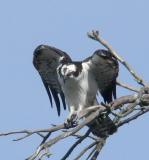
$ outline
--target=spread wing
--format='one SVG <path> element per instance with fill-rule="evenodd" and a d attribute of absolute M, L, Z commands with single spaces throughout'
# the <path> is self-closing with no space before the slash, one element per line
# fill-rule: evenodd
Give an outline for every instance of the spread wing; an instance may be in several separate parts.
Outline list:
<path fill-rule="evenodd" d="M 115 99 L 116 97 L 116 79 L 118 75 L 119 67 L 117 60 L 115 59 L 109 51 L 105 50 L 96 50 L 93 55 L 85 60 L 90 62 L 90 67 L 89 71 L 94 77 L 96 81 L 100 92 L 105 102 L 106 104 L 106 102 L 110 103 L 114 97 Z"/>
<path fill-rule="evenodd" d="M 71 61 L 71 58 L 64 52 L 56 48 L 50 46 L 44 45 L 40 45 L 35 49 L 33 57 L 33 64 L 35 68 L 36 68 L 40 75 L 43 83 L 47 92 L 51 105 L 52 107 L 52 98 L 53 96 L 57 109 L 58 115 L 60 115 L 60 98 L 62 102 L 64 109 L 66 109 L 65 98 L 64 94 L 58 81 L 57 72 L 56 70 L 59 64 L 59 61 L 60 57 L 64 56 L 66 60 Z"/>

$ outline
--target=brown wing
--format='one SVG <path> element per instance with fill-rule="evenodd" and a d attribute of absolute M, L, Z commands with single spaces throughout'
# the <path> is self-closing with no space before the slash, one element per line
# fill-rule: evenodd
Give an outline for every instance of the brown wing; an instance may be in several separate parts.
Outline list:
<path fill-rule="evenodd" d="M 116 79 L 118 75 L 119 67 L 117 60 L 115 59 L 109 51 L 103 50 L 96 50 L 93 55 L 86 60 L 89 60 L 91 62 L 90 69 L 90 71 L 95 78 L 96 81 L 98 85 L 99 91 L 103 97 L 105 102 L 111 103 L 113 97 L 116 98 Z"/>
<path fill-rule="evenodd" d="M 64 94 L 58 81 L 57 73 L 56 70 L 59 64 L 59 61 L 60 57 L 64 56 L 65 58 L 66 59 L 71 62 L 71 58 L 64 52 L 56 48 L 50 46 L 44 45 L 40 45 L 35 49 L 33 57 L 33 64 L 39 73 L 48 95 L 52 106 L 52 96 L 53 96 L 57 109 L 58 115 L 60 115 L 60 98 L 61 98 L 63 105 L 64 109 L 66 109 L 65 99 Z"/>

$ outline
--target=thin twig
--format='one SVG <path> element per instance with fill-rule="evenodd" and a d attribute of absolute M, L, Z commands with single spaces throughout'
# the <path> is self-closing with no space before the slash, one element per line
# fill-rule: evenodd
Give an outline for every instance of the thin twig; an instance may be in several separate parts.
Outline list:
<path fill-rule="evenodd" d="M 92 160 L 96 160 L 100 152 L 105 144 L 107 137 L 106 137 L 102 139 L 101 139 L 99 143 L 97 144 L 95 153 L 94 154 L 91 159 Z"/>
<path fill-rule="evenodd" d="M 86 160 L 90 160 L 88 159 L 95 153 L 96 149 L 96 147 L 94 147 L 86 159 Z"/>
<path fill-rule="evenodd" d="M 19 138 L 13 139 L 13 141 L 19 141 L 24 139 L 32 135 L 33 134 L 27 134 Z"/>
<path fill-rule="evenodd" d="M 38 133 L 45 133 L 54 132 L 61 129 L 65 129 L 65 128 L 64 124 L 60 124 L 62 125 L 58 125 L 47 129 L 46 127 L 46 129 L 42 129 L 28 130 L 14 131 L 2 133 L 0 133 L 0 136 L 4 136 L 18 134 L 30 134 L 30 135 Z"/>
<path fill-rule="evenodd" d="M 125 84 L 122 82 L 118 80 L 115 82 L 117 82 L 117 86 L 118 85 L 129 90 L 133 91 L 138 93 L 139 91 L 140 90 L 127 84 Z"/>
<path fill-rule="evenodd" d="M 74 160 L 78 160 L 90 149 L 98 143 L 97 141 L 92 143 L 91 144 L 84 148 Z"/>
<path fill-rule="evenodd" d="M 44 137 L 43 138 L 43 139 L 41 143 L 40 144 L 40 145 L 44 144 L 51 134 L 51 132 L 50 132 Z"/>
<path fill-rule="evenodd" d="M 78 138 L 80 138 L 84 135 L 82 135 L 75 133 L 77 134 L 75 134 L 71 136 Z M 98 139 L 90 135 L 88 135 L 88 139 L 89 138 L 96 141 Z"/>
<path fill-rule="evenodd" d="M 134 115 L 124 120 L 119 122 L 117 126 L 118 127 L 120 127 L 127 123 L 128 123 L 136 119 L 140 116 L 148 112 L 149 112 L 149 107 L 145 109 L 141 111 L 140 111 Z"/>

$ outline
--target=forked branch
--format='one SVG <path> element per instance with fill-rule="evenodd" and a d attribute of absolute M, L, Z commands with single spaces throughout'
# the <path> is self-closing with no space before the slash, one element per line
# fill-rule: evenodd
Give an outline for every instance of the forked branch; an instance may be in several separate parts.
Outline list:
<path fill-rule="evenodd" d="M 53 138 L 49 139 L 49 137 L 42 143 L 38 146 L 35 152 L 28 158 L 25 160 L 31 160 L 40 159 L 40 157 L 50 156 L 52 159 L 52 155 L 49 151 L 50 148 L 61 140 L 66 139 L 71 136 L 73 137 L 77 137 L 77 139 L 75 143 L 71 146 L 70 147 L 66 153 L 61 159 L 62 160 L 66 160 L 77 147 L 79 144 L 84 142 L 87 138 L 90 139 L 90 144 L 84 148 L 82 150 L 75 159 L 75 160 L 79 159 L 88 151 L 90 151 L 88 156 L 87 159 L 97 159 L 97 158 L 109 135 L 104 135 L 106 136 L 102 138 L 92 135 L 92 130 L 88 129 L 84 135 L 79 135 L 79 131 L 94 120 L 104 114 L 106 115 L 107 113 L 113 115 L 113 122 L 117 128 L 117 129 L 125 124 L 132 121 L 149 111 L 149 88 L 141 88 L 141 89 L 138 93 L 132 94 L 134 95 L 125 96 L 118 98 L 110 104 L 107 107 L 102 105 L 90 107 L 88 111 L 92 111 L 92 113 L 88 117 L 83 119 L 75 128 L 65 129 L 64 125 L 63 124 L 51 127 L 52 128 L 43 129 L 29 130 L 25 130 L 12 132 L 0 133 L 0 136 L 5 136 L 13 134 L 23 134 L 22 139 L 32 135 L 33 134 L 37 134 L 42 138 L 42 142 L 45 138 L 47 136 L 43 134 L 47 133 L 50 135 L 54 132 L 61 131 L 61 133 Z M 101 128 L 102 131 L 105 128 Z M 17 139 L 21 141 L 21 138 Z M 120 107 L 122 109 L 119 111 Z M 110 107 L 110 111 L 109 113 L 109 109 Z M 87 111 L 84 112 L 87 113 Z"/>

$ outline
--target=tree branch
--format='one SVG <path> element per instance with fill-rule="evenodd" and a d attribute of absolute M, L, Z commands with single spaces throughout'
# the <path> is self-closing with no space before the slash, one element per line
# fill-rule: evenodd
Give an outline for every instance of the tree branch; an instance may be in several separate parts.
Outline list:
<path fill-rule="evenodd" d="M 66 160 L 73 151 L 77 146 L 78 145 L 85 139 L 87 138 L 91 131 L 90 128 L 85 134 L 85 135 L 79 138 L 80 139 L 76 141 L 70 148 L 61 160 Z"/>
<path fill-rule="evenodd" d="M 116 82 L 117 84 L 118 85 L 124 88 L 138 93 L 139 91 L 139 89 L 131 86 L 122 82 L 117 80 Z"/>
<path fill-rule="evenodd" d="M 48 149 L 61 140 L 71 136 L 75 136 L 78 131 L 83 128 L 101 115 L 106 113 L 110 114 L 112 113 L 108 113 L 109 111 L 106 107 L 102 105 L 98 105 L 98 106 L 89 107 L 88 109 L 89 113 L 91 111 L 93 112 L 86 118 L 84 118 L 80 124 L 74 128 L 66 129 L 65 128 L 63 124 L 59 125 L 46 129 L 25 130 L 19 131 L 8 132 L 4 133 L 0 133 L 0 136 L 5 136 L 15 134 L 25 134 L 25 136 L 23 135 L 22 139 L 32 135 L 33 134 L 49 133 L 49 137 L 52 132 L 62 131 L 60 134 L 49 140 L 46 138 L 45 140 L 46 135 L 42 137 L 42 142 L 33 154 L 28 158 L 25 160 L 34 160 L 37 158 L 49 155 L 51 156 L 51 153 L 47 152 Z M 132 95 L 125 96 L 118 98 L 110 104 L 110 108 L 112 112 L 115 112 L 115 115 L 113 119 L 117 118 L 117 114 L 122 116 L 116 121 L 115 122 L 116 127 L 118 128 L 129 122 L 130 122 L 149 111 L 149 89 L 144 87 L 145 88 L 141 88 L 139 92 Z M 93 147 L 95 146 L 95 148 L 89 153 L 88 157 L 91 157 L 91 159 L 96 159 L 101 150 L 103 146 L 103 139 L 101 138 L 95 138 L 91 138 L 93 142 L 83 149 L 80 153 L 76 158 L 76 159 L 80 157 L 89 150 Z M 77 137 L 79 138 L 69 149 L 61 160 L 63 160 L 67 159 L 67 157 L 71 155 L 75 148 L 88 137 L 91 136 L 91 130 L 89 129 L 83 136 Z M 104 142 L 105 144 L 106 139 L 109 135 L 105 138 Z M 122 120 L 121 121 L 121 117 L 126 118 Z M 101 130 L 105 130 L 105 128 L 101 128 Z M 137 113 L 136 111 L 136 106 L 138 111 Z M 67 132 L 63 132 L 62 130 L 66 131 Z"/>

